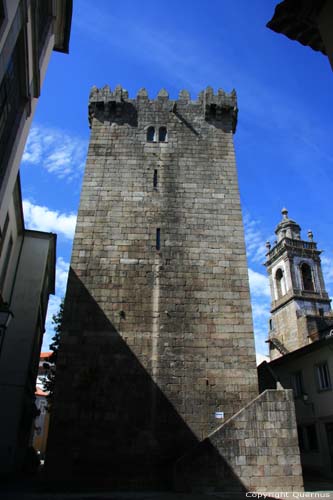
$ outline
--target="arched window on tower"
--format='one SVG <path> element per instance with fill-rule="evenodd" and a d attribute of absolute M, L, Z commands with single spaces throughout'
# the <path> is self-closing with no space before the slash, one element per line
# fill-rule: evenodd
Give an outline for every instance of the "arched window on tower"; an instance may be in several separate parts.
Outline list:
<path fill-rule="evenodd" d="M 300 267 L 301 273 L 302 278 L 303 288 L 306 291 L 314 291 L 314 286 L 313 281 L 311 268 L 307 263 L 303 263 Z"/>
<path fill-rule="evenodd" d="M 149 126 L 151 127 L 148 127 L 147 132 L 147 141 L 150 142 L 154 142 L 155 138 L 155 128 L 153 126 Z"/>
<path fill-rule="evenodd" d="M 276 272 L 275 276 L 277 295 L 277 299 L 278 299 L 283 296 L 286 292 L 284 276 L 283 271 L 280 267 Z"/>
<path fill-rule="evenodd" d="M 159 128 L 159 142 L 166 142 L 167 140 L 167 128 L 163 126 Z"/>

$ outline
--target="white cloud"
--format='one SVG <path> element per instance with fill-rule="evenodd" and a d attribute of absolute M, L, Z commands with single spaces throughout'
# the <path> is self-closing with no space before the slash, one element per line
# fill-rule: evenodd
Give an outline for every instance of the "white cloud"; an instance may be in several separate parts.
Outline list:
<path fill-rule="evenodd" d="M 244 221 L 245 239 L 247 255 L 249 260 L 256 263 L 264 263 L 267 250 L 265 246 L 266 241 L 272 239 L 272 236 L 264 237 L 260 228 L 260 222 L 251 218 L 249 214 L 245 213 L 244 217 Z"/>
<path fill-rule="evenodd" d="M 267 276 L 264 275 L 249 268 L 248 271 L 250 287 L 251 295 L 253 297 L 262 297 L 262 296 L 266 297 L 270 297 L 269 281 Z"/>
<path fill-rule="evenodd" d="M 69 269 L 69 262 L 66 262 L 62 257 L 58 257 L 56 267 L 56 293 L 62 297 L 65 295 L 68 275 Z"/>
<path fill-rule="evenodd" d="M 58 233 L 69 239 L 73 239 L 76 223 L 76 215 L 72 213 L 67 214 L 52 210 L 47 207 L 34 204 L 28 200 L 23 200 L 23 208 L 26 227 L 30 229 L 34 229 L 42 231 Z"/>
<path fill-rule="evenodd" d="M 61 179 L 65 178 L 71 180 L 81 175 L 83 170 L 87 151 L 87 141 L 77 136 L 69 134 L 60 129 L 47 127 L 40 125 L 34 125 L 29 134 L 22 161 L 28 164 L 39 165 L 46 170 Z"/>
<path fill-rule="evenodd" d="M 270 302 L 269 298 L 263 299 L 254 298 L 256 299 L 252 299 L 252 311 L 254 328 L 255 338 L 256 351 L 260 353 L 267 353 L 268 349 L 266 341 L 268 337 L 268 321 L 270 314 Z"/>
<path fill-rule="evenodd" d="M 256 355 L 256 362 L 258 367 L 263 361 L 265 361 L 269 362 L 270 359 L 269 356 L 263 354 L 259 352 L 257 352 Z"/>
<path fill-rule="evenodd" d="M 322 266 L 324 278 L 326 285 L 332 285 L 333 283 L 333 258 L 325 255 L 321 257 Z"/>

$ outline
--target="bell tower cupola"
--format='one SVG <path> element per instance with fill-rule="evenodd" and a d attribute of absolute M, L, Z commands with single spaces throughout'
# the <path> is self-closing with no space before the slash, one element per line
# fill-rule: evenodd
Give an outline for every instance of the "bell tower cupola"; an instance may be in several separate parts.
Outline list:
<path fill-rule="evenodd" d="M 271 316 L 269 322 L 269 334 L 270 358 L 274 359 L 279 356 L 302 347 L 318 337 L 324 317 L 332 317 L 329 297 L 326 291 L 322 272 L 320 256 L 321 251 L 317 249 L 317 245 L 313 240 L 313 234 L 310 229 L 307 234 L 308 240 L 301 240 L 301 227 L 293 220 L 289 218 L 287 208 L 282 208 L 282 218 L 275 231 L 277 238 L 272 247 L 269 241 L 266 245 L 267 251 L 265 265 L 269 276 L 271 297 Z"/>

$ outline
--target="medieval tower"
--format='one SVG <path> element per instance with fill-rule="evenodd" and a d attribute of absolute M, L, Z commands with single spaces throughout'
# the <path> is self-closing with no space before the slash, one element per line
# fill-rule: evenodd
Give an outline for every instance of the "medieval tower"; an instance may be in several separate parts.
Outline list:
<path fill-rule="evenodd" d="M 301 240 L 301 228 L 296 222 L 288 217 L 288 210 L 282 209 L 282 219 L 275 231 L 277 240 L 273 247 L 268 242 L 266 246 L 268 251 L 265 265 L 269 276 L 272 301 L 271 310 L 271 317 L 269 321 L 269 336 L 270 358 L 274 359 L 282 355 L 300 348 L 317 339 L 311 337 L 312 332 L 315 338 L 322 327 L 327 327 L 327 320 L 332 319 L 332 315 L 329 296 L 326 290 L 322 272 L 320 256 L 321 251 L 317 249 L 317 245 L 313 240 L 312 232 L 308 230 L 308 241 Z"/>
<path fill-rule="evenodd" d="M 167 484 L 171 481 L 175 462 L 240 410 L 258 395 L 254 343 L 242 220 L 233 143 L 237 119 L 236 94 L 208 88 L 193 102 L 187 91 L 181 91 L 178 100 L 170 100 L 165 90 L 160 91 L 156 100 L 151 100 L 143 88 L 134 100 L 119 86 L 112 92 L 108 86 L 102 89 L 92 88 L 89 104 L 91 135 L 76 230 L 66 297 L 62 339 L 57 368 L 57 382 L 47 461 L 58 477 L 99 475 L 125 481 L 126 485 Z M 284 391 L 271 391 L 270 419 L 273 415 L 275 392 L 280 405 L 285 405 L 285 412 L 276 412 L 276 419 L 288 418 L 286 449 L 293 443 L 293 464 L 298 463 L 298 449 L 292 421 L 290 402 Z M 246 462 L 244 444 L 232 444 L 232 459 L 238 469 Z M 253 435 L 255 410 L 242 423 L 242 431 L 251 421 Z M 260 435 L 265 436 L 262 423 L 269 406 L 261 409 Z M 298 470 L 293 471 L 295 484 L 299 484 Z"/>

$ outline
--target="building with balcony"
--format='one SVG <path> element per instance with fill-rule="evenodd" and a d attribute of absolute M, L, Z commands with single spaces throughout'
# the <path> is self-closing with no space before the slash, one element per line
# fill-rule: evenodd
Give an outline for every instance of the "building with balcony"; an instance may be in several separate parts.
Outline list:
<path fill-rule="evenodd" d="M 35 407 L 34 403 L 35 383 L 49 295 L 54 292 L 55 274 L 55 235 L 36 231 L 25 230 L 22 208 L 22 200 L 19 175 L 19 166 L 52 51 L 68 52 L 72 10 L 72 0 L 0 0 L 0 319 L 0 398 L 2 410 L 0 414 L 0 464 L 1 476 L 23 469 L 31 439 Z"/>
<path fill-rule="evenodd" d="M 276 387 L 278 382 L 284 388 L 292 389 L 294 395 L 299 442 L 303 472 L 306 477 L 309 473 L 331 477 L 333 470 L 333 405 L 332 388 L 333 366 L 333 316 L 328 295 L 326 290 L 321 266 L 320 253 L 314 240 L 312 232 L 308 231 L 309 242 L 301 239 L 301 228 L 297 223 L 288 217 L 288 211 L 283 209 L 283 218 L 276 228 L 277 240 L 273 247 L 267 242 L 267 259 L 265 264 L 269 275 L 272 300 L 268 342 L 271 362 L 262 362 L 258 367 L 260 391 Z"/>

